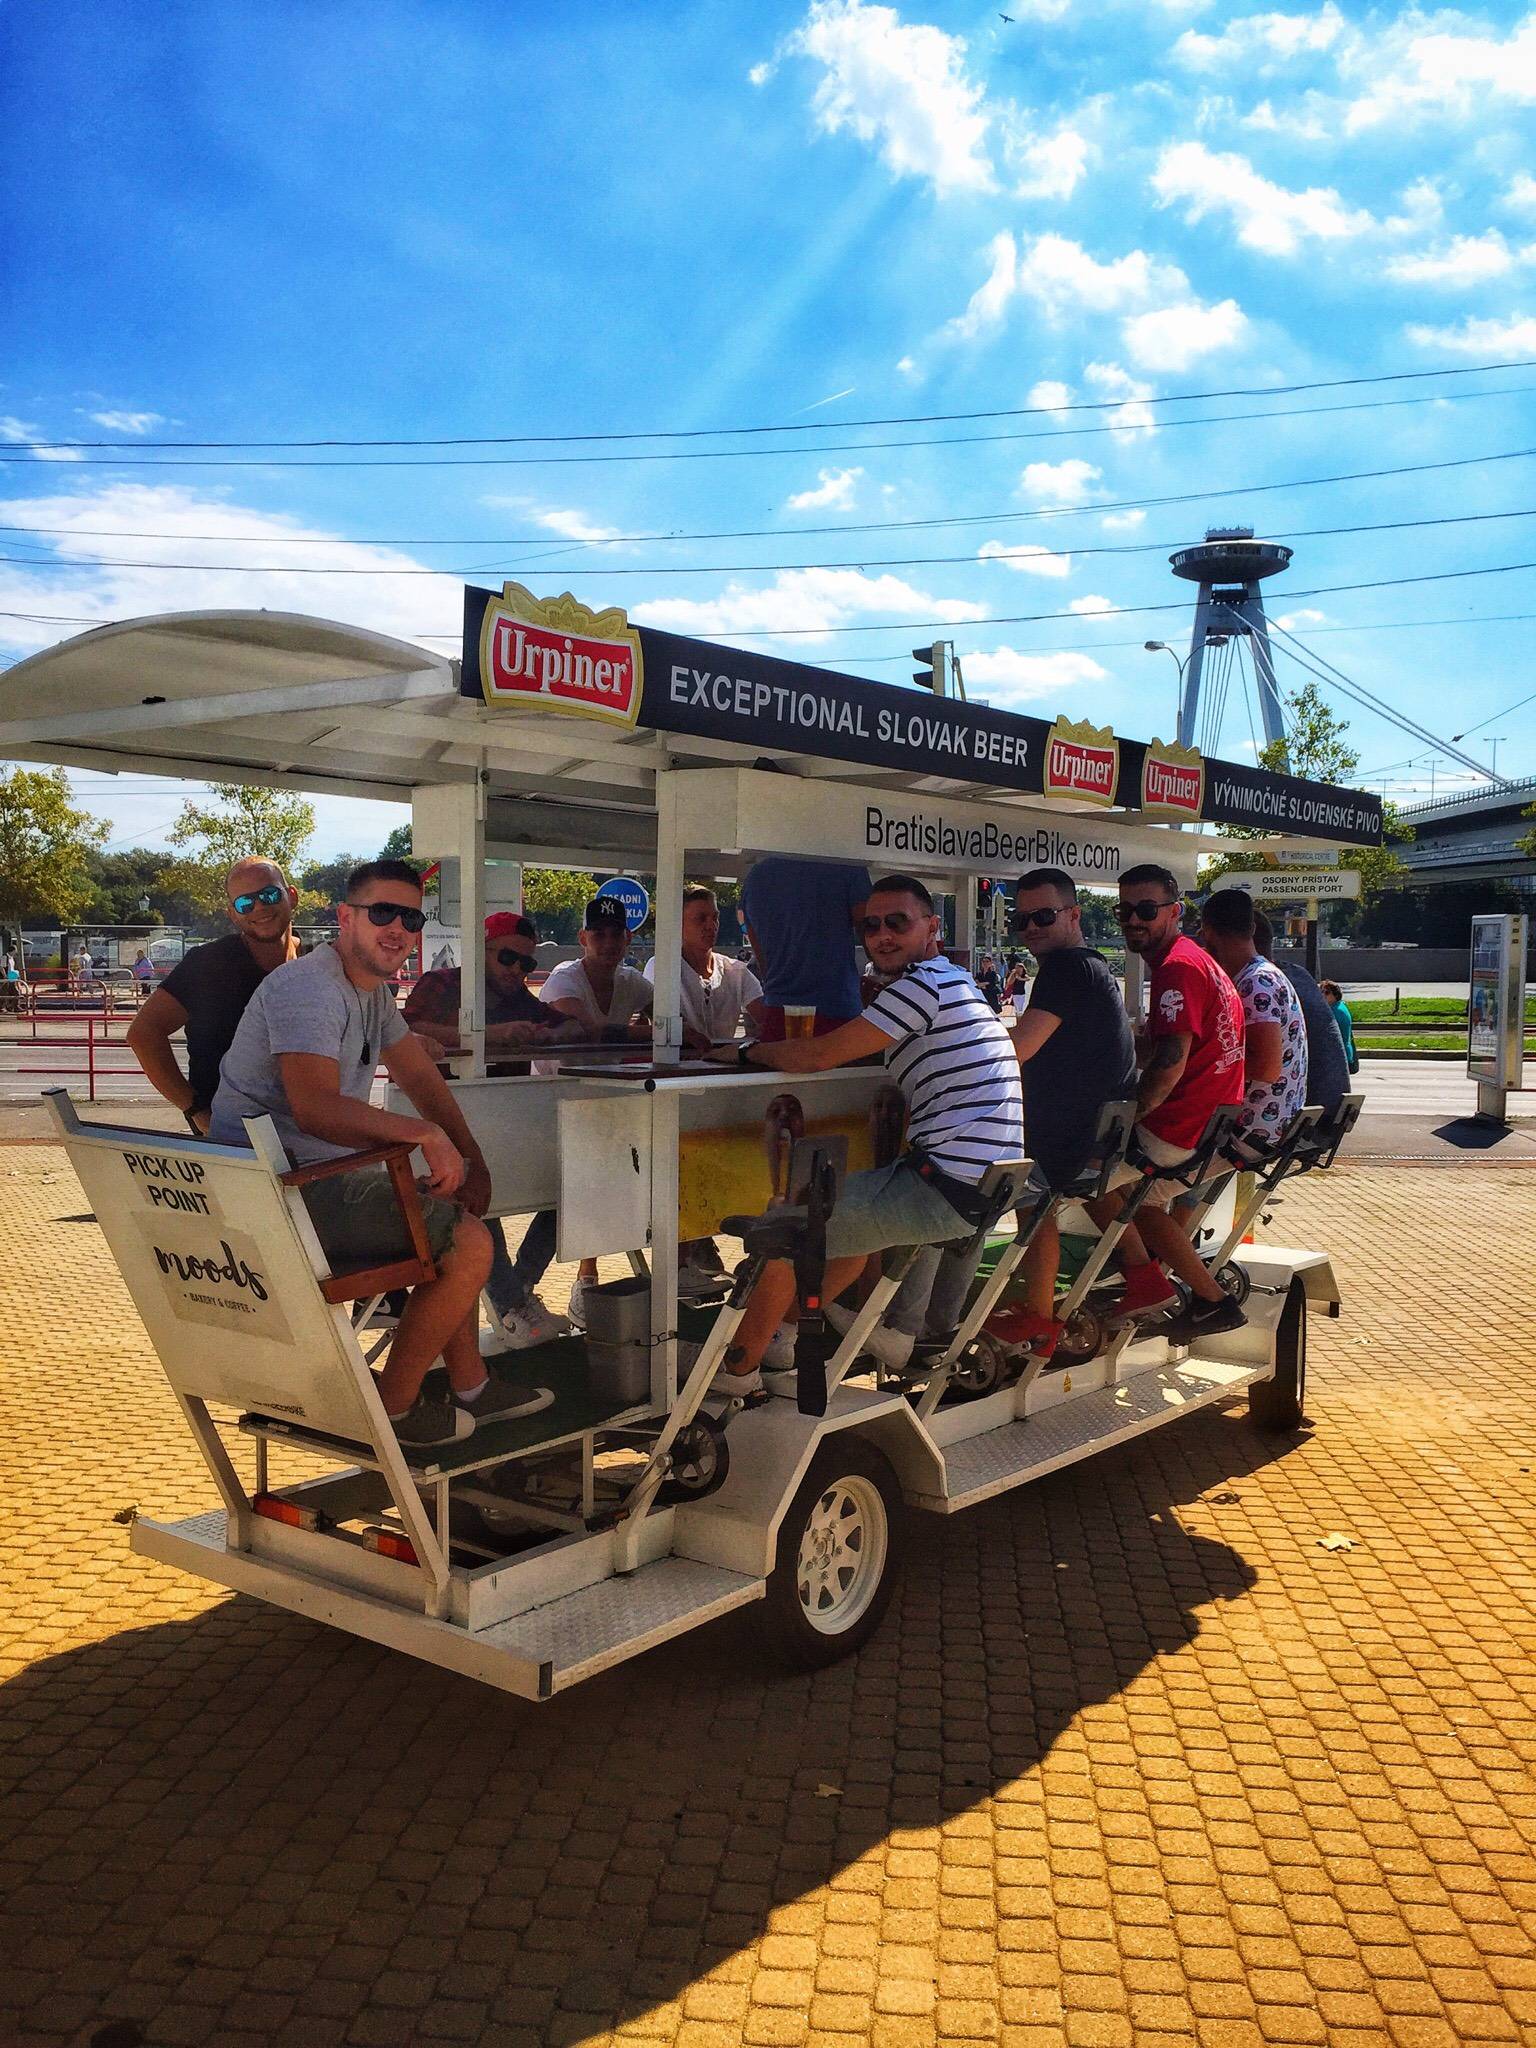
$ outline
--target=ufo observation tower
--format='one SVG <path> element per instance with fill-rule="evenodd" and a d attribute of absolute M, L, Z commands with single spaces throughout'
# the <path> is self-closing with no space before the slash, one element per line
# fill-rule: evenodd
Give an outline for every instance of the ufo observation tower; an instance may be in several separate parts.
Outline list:
<path fill-rule="evenodd" d="M 1181 745 L 1194 746 L 1204 653 L 1208 644 L 1220 646 L 1237 636 L 1246 638 L 1251 654 L 1265 744 L 1286 742 L 1282 708 L 1276 681 L 1261 586 L 1264 580 L 1287 568 L 1293 551 L 1276 543 L 1257 540 L 1251 527 L 1208 528 L 1203 542 L 1177 551 L 1169 558 L 1174 575 L 1198 586 L 1190 649 L 1184 672 L 1177 736 Z"/>

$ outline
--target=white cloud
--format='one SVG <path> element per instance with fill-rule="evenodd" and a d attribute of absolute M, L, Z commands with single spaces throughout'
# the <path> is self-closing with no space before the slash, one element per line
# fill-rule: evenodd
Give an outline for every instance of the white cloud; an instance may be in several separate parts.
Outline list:
<path fill-rule="evenodd" d="M 1362 36 L 1340 54 L 1340 72 L 1349 82 L 1363 82 L 1364 90 L 1346 108 L 1344 126 L 1349 133 L 1425 117 L 1482 118 L 1498 111 L 1501 102 L 1516 106 L 1536 105 L 1536 14 L 1529 14 L 1504 37 L 1454 27 L 1468 18 L 1449 12 L 1431 17 L 1408 11 L 1373 40 Z"/>
<path fill-rule="evenodd" d="M 154 427 L 164 423 L 164 417 L 155 412 L 112 409 L 92 412 L 86 415 L 97 424 L 110 431 L 131 435 L 144 435 Z"/>
<path fill-rule="evenodd" d="M 1515 265 L 1536 261 L 1536 244 L 1513 251 L 1497 228 L 1490 228 L 1479 236 L 1457 236 L 1442 247 L 1389 260 L 1383 274 L 1393 281 L 1452 288 L 1474 285 L 1507 274 Z"/>
<path fill-rule="evenodd" d="M 1177 267 L 1159 262 L 1139 249 L 1104 263 L 1093 257 L 1079 243 L 1051 232 L 1037 237 L 1017 259 L 1014 287 L 1036 299 L 1050 313 L 1057 314 L 1076 309 L 1109 313 L 1186 292 L 1189 282 Z M 995 253 L 1002 236 L 992 246 Z"/>
<path fill-rule="evenodd" d="M 803 25 L 786 40 L 785 51 L 809 58 L 823 67 L 811 101 L 819 125 L 828 132 L 850 131 L 861 141 L 876 144 L 887 167 L 897 175 L 927 178 L 938 192 L 993 190 L 996 181 L 985 146 L 989 121 L 982 88 L 965 75 L 966 42 L 929 24 L 904 24 L 894 8 L 858 0 L 813 0 Z"/>
<path fill-rule="evenodd" d="M 1388 217 L 1382 224 L 1384 232 L 1403 237 L 1429 232 L 1439 226 L 1444 216 L 1444 202 L 1438 183 L 1432 178 L 1421 176 L 1404 189 L 1399 200 L 1400 211 Z"/>
<path fill-rule="evenodd" d="M 1020 480 L 1021 495 L 1051 504 L 1068 505 L 1084 504 L 1099 493 L 1102 477 L 1101 469 L 1079 458 L 1070 458 L 1059 463 L 1033 462 L 1025 467 Z"/>
<path fill-rule="evenodd" d="M 1536 317 L 1514 315 L 1507 319 L 1468 317 L 1457 327 L 1436 328 L 1419 324 L 1409 326 L 1406 331 L 1409 339 L 1418 346 L 1493 359 L 1520 357 L 1536 354 Z"/>
<path fill-rule="evenodd" d="M 1031 138 L 1016 145 L 1013 155 L 1022 169 L 1014 188 L 1016 196 L 1023 198 L 1065 199 L 1069 198 L 1086 173 L 1091 147 L 1086 138 L 1075 129 L 1064 126 L 1051 135 Z"/>
<path fill-rule="evenodd" d="M 759 88 L 769 82 L 775 74 L 777 67 L 774 62 L 761 62 L 751 67 L 747 73 L 750 84 Z"/>
<path fill-rule="evenodd" d="M 462 625 L 463 584 L 457 577 L 430 572 L 403 550 L 352 543 L 289 516 L 253 509 L 193 488 L 111 483 L 51 496 L 5 499 L 8 522 L 34 529 L 63 529 L 40 536 L 57 561 L 0 566 L 0 610 L 58 614 L 94 622 L 197 609 L 264 609 L 317 615 L 362 624 L 406 640 L 427 640 L 440 652 L 451 651 Z M 79 628 L 14 620 L 5 629 L 12 644 L 41 647 Z M 67 568 L 66 564 L 116 555 L 147 566 Z M 246 560 L 252 568 L 213 567 L 194 574 L 167 566 L 174 562 L 229 564 Z M 330 576 L 295 573 L 313 567 L 363 572 Z"/>
<path fill-rule="evenodd" d="M 897 361 L 895 368 L 898 374 L 908 381 L 920 381 L 922 374 L 920 367 L 914 358 L 909 355 L 905 355 Z"/>
<path fill-rule="evenodd" d="M 593 521 L 580 511 L 572 508 L 531 508 L 531 515 L 537 524 L 555 534 L 578 541 L 587 542 L 609 541 L 618 537 L 619 530 Z"/>
<path fill-rule="evenodd" d="M 1515 211 L 1536 214 L 1536 179 L 1525 173 L 1517 173 L 1502 196 L 1499 203 Z"/>
<path fill-rule="evenodd" d="M 1324 96 L 1312 93 L 1286 102 L 1279 108 L 1268 98 L 1259 101 L 1241 121 L 1241 125 L 1265 133 L 1284 135 L 1296 140 L 1314 142 L 1332 139 L 1334 130 L 1322 109 Z"/>
<path fill-rule="evenodd" d="M 1194 299 L 1127 319 L 1122 326 L 1122 336 L 1129 354 L 1144 368 L 1165 373 L 1183 371 L 1208 354 L 1235 345 L 1244 339 L 1248 325 L 1245 315 L 1231 298 L 1211 305 Z"/>
<path fill-rule="evenodd" d="M 890 574 L 871 576 L 856 570 L 812 568 L 780 571 L 770 586 L 752 589 L 733 581 L 713 599 L 658 598 L 631 606 L 630 616 L 638 622 L 685 633 L 753 633 L 796 628 L 824 634 L 853 619 L 873 613 L 911 614 L 957 624 L 985 616 L 985 607 L 970 602 L 937 598 Z"/>
<path fill-rule="evenodd" d="M 964 311 L 947 323 L 942 335 L 962 340 L 973 339 L 999 326 L 1018 285 L 1018 260 L 1016 242 L 1011 232 L 1003 230 L 989 243 L 987 252 L 991 267 L 985 281 L 973 293 Z"/>
<path fill-rule="evenodd" d="M 1260 175 L 1245 156 L 1235 153 L 1214 153 L 1198 142 L 1184 142 L 1162 150 L 1150 183 L 1160 206 L 1183 205 L 1185 222 L 1192 225 L 1212 214 L 1227 214 L 1237 227 L 1239 243 L 1268 255 L 1293 255 L 1306 240 L 1346 240 L 1375 226 L 1371 214 L 1347 207 L 1333 188 L 1314 187 L 1294 192 Z"/>
<path fill-rule="evenodd" d="M 997 560 L 1019 572 L 1050 578 L 1064 578 L 1071 573 L 1071 555 L 1058 553 L 1038 544 L 1022 543 L 1011 544 L 989 539 L 978 548 L 978 558 Z"/>
<path fill-rule="evenodd" d="M 1347 26 L 1339 9 L 1330 0 L 1320 9 L 1310 14 L 1261 13 L 1238 18 L 1216 36 L 1186 30 L 1173 45 L 1174 59 L 1196 70 L 1230 70 L 1233 76 L 1256 70 L 1263 72 L 1300 57 L 1324 53 L 1336 47 Z"/>
<path fill-rule="evenodd" d="M 34 442 L 40 438 L 40 429 L 11 415 L 0 416 L 0 440 L 12 443 Z M 36 460 L 47 462 L 78 462 L 84 459 L 80 450 L 62 444 L 47 448 L 35 447 L 30 451 Z"/>
<path fill-rule="evenodd" d="M 1015 20 L 1033 20 L 1045 23 L 1054 22 L 1063 18 L 1069 10 L 1072 0 L 1011 0 Z"/>
<path fill-rule="evenodd" d="M 964 668 L 968 688 L 985 689 L 991 701 L 1005 704 L 1041 698 L 1066 687 L 1103 680 L 1107 673 L 1103 666 L 1086 654 L 1068 651 L 1033 654 L 1004 645 L 993 649 L 965 653 Z"/>
<path fill-rule="evenodd" d="M 1091 616 L 1111 612 L 1116 609 L 1113 601 L 1106 597 L 1095 594 L 1087 594 L 1071 601 L 1068 608 L 1072 613 L 1085 616 Z"/>
<path fill-rule="evenodd" d="M 1042 380 L 1031 388 L 1026 401 L 1027 406 L 1032 409 L 1054 412 L 1063 409 L 1072 401 L 1072 389 L 1066 384 L 1056 380 Z"/>
<path fill-rule="evenodd" d="M 819 468 L 817 485 L 791 495 L 786 502 L 786 511 L 803 511 L 821 509 L 848 509 L 852 504 L 857 482 L 865 473 L 861 467 L 848 468 Z"/>
<path fill-rule="evenodd" d="M 1294 612 L 1281 615 L 1274 621 L 1280 629 L 1288 631 L 1325 624 L 1328 616 L 1324 611 L 1304 606 Z"/>
<path fill-rule="evenodd" d="M 1124 400 L 1107 416 L 1116 440 L 1126 442 L 1157 431 L 1157 424 L 1149 402 L 1155 396 L 1154 387 L 1129 375 L 1120 365 L 1106 362 L 1092 362 L 1085 367 L 1084 376 L 1089 385 L 1105 396 Z"/>
<path fill-rule="evenodd" d="M 1132 508 L 1124 511 L 1105 515 L 1100 524 L 1104 531 L 1114 533 L 1131 532 L 1140 528 L 1145 521 L 1146 515 L 1145 510 L 1140 508 Z"/>

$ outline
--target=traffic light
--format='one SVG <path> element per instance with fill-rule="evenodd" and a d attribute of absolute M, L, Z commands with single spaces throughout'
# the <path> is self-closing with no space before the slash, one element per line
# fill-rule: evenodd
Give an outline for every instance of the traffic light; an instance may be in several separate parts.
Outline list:
<path fill-rule="evenodd" d="M 914 684 L 931 692 L 935 690 L 937 678 L 935 663 L 939 652 L 939 642 L 927 647 L 912 649 L 913 660 L 924 664 L 923 668 L 913 671 Z"/>
<path fill-rule="evenodd" d="M 955 694 L 955 674 L 954 643 L 949 641 L 936 641 L 929 646 L 912 650 L 914 660 L 926 665 L 913 672 L 914 683 L 940 697 L 948 697 Z"/>

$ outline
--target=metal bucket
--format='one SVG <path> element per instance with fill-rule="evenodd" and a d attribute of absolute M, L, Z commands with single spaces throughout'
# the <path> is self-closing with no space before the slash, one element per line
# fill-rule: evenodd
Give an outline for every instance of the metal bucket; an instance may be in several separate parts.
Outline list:
<path fill-rule="evenodd" d="M 649 1279 L 634 1277 L 586 1287 L 585 1298 L 589 1383 L 593 1395 L 630 1407 L 649 1400 L 651 1387 L 650 1341 L 651 1329 L 651 1289 Z"/>

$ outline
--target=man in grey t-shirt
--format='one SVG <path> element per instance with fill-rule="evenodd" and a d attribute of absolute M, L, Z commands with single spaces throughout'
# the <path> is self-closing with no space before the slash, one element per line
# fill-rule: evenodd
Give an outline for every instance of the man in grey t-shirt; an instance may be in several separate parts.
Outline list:
<path fill-rule="evenodd" d="M 486 1163 L 432 1057 L 398 1014 L 392 986 L 423 925 L 420 877 L 404 861 L 379 860 L 352 870 L 338 915 L 338 940 L 269 973 L 252 996 L 221 1066 L 209 1133 L 215 1143 L 245 1145 L 244 1118 L 269 1115 L 293 1163 L 311 1164 L 386 1145 L 408 1144 L 420 1150 L 428 1169 L 422 1208 L 438 1277 L 411 1291 L 379 1383 L 380 1397 L 402 1443 L 423 1445 L 468 1436 L 480 1420 L 501 1419 L 548 1404 L 542 1388 L 532 1396 L 489 1378 L 478 1348 L 478 1298 L 491 1264 L 491 1238 L 481 1218 L 491 1194 Z M 333 1271 L 360 1270 L 408 1255 L 409 1237 L 386 1172 L 380 1167 L 334 1176 L 305 1188 L 304 1200 Z M 411 1118 L 371 1106 L 369 1091 L 378 1062 L 421 1115 Z M 440 1354 L 447 1367 L 453 1398 L 433 1401 L 421 1396 L 423 1377 Z"/>

